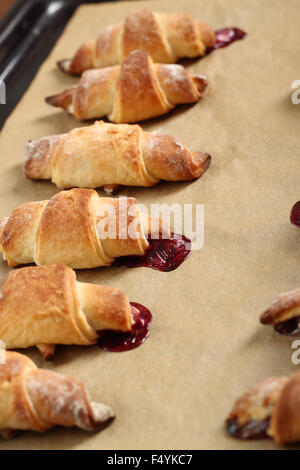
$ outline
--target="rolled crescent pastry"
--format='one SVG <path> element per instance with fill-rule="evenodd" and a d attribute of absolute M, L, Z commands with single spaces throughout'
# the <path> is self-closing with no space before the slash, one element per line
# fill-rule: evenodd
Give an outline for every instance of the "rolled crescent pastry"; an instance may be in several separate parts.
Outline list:
<path fill-rule="evenodd" d="M 212 28 L 206 24 L 194 20 L 190 14 L 155 13 L 146 8 L 129 14 L 124 21 L 104 28 L 96 40 L 87 41 L 79 49 L 72 60 L 66 59 L 57 64 L 65 71 L 72 74 L 79 74 L 88 69 L 106 67 L 121 64 L 132 51 L 139 49 L 146 50 L 155 62 L 172 63 L 183 57 L 191 58 L 204 55 L 206 51 L 215 45 L 215 34 Z"/>
<path fill-rule="evenodd" d="M 269 308 L 262 313 L 260 317 L 261 324 L 272 325 L 278 333 L 286 335 L 300 335 L 300 288 L 280 294 L 272 303 Z"/>
<path fill-rule="evenodd" d="M 46 98 L 46 102 L 53 106 L 60 107 L 75 116 L 77 120 L 84 120 L 102 117 L 107 115 L 110 121 L 117 123 L 129 123 L 147 119 L 167 113 L 178 104 L 194 103 L 199 101 L 205 90 L 207 83 L 205 76 L 192 75 L 180 65 L 172 64 L 155 64 L 145 50 L 135 50 L 129 55 L 122 64 L 102 69 L 88 70 L 82 76 L 78 84 L 58 94 Z"/>
<path fill-rule="evenodd" d="M 290 376 L 265 379 L 257 383 L 252 387 L 241 397 L 236 402 L 226 421 L 227 429 L 232 436 L 244 439 L 251 439 L 267 437 L 271 437 L 277 443 L 282 444 L 300 441 L 300 374 L 299 372 Z"/>
<path fill-rule="evenodd" d="M 38 265 L 53 264 L 61 263 L 77 269 L 93 268 L 103 266 L 110 266 L 117 257 L 133 255 L 143 255 L 149 244 L 145 235 L 151 232 L 152 237 L 168 237 L 169 232 L 165 224 L 159 219 L 147 217 L 141 213 L 134 198 L 117 198 L 99 197 L 96 191 L 92 189 L 75 188 L 68 191 L 59 192 L 49 200 L 23 203 L 8 216 L 0 221 L 0 246 L 3 256 L 10 266 L 14 266 L 33 262 Z"/>
<path fill-rule="evenodd" d="M 112 420 L 114 416 L 112 409 L 106 405 L 100 403 L 92 402 L 83 384 L 76 378 L 48 370 L 38 369 L 31 359 L 24 355 L 14 352 L 6 351 L 6 363 L 0 365 L 0 434 L 4 437 L 9 437 L 15 430 L 30 430 L 43 432 L 55 426 L 76 427 L 89 431 L 94 431 L 101 428 L 106 423 Z"/>
<path fill-rule="evenodd" d="M 161 180 L 174 181 L 194 179 L 201 176 L 209 166 L 211 158 L 207 153 L 195 152 L 190 151 L 179 139 L 171 136 L 144 132 L 139 125 L 111 124 L 100 121 L 89 127 L 77 128 L 65 134 L 47 137 L 27 144 L 26 149 L 25 174 L 30 179 L 50 179 L 59 187 L 66 188 L 79 187 L 94 188 L 102 186 L 109 192 L 118 185 L 137 186 L 153 186 Z"/>
<path fill-rule="evenodd" d="M 121 290 L 101 285 L 77 282 L 75 272 L 70 268 L 64 265 L 49 265 L 38 267 L 26 267 L 10 272 L 5 281 L 0 292 L 0 338 L 5 344 L 6 349 L 25 348 L 37 346 L 46 361 L 51 359 L 54 354 L 56 344 L 72 345 L 91 345 L 96 343 L 99 336 L 99 332 L 103 330 L 130 331 L 133 323 L 129 300 Z"/>

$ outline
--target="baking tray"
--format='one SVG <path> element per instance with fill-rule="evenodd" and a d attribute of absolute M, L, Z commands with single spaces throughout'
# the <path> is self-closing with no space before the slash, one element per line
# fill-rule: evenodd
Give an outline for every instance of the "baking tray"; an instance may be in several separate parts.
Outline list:
<path fill-rule="evenodd" d="M 238 26 L 247 32 L 248 37 L 199 60 L 183 61 L 188 71 L 208 76 L 208 88 L 200 103 L 179 107 L 167 115 L 141 123 L 144 130 L 179 136 L 191 149 L 209 152 L 212 156 L 211 168 L 198 180 L 193 182 L 164 183 L 152 188 L 123 188 L 119 194 L 134 197 L 149 208 L 152 203 L 169 204 L 205 204 L 205 235 L 203 248 L 192 252 L 186 261 L 175 271 L 164 273 L 145 268 L 129 269 L 122 267 L 77 271 L 77 279 L 121 288 L 131 300 L 145 305 L 153 314 L 150 336 L 141 347 L 120 354 L 101 351 L 98 347 L 60 347 L 52 363 L 45 363 L 33 347 L 25 352 L 41 367 L 76 376 L 84 382 L 94 400 L 109 404 L 116 412 L 116 420 L 102 432 L 89 434 L 76 429 L 57 428 L 43 435 L 31 432 L 22 433 L 13 440 L 0 442 L 0 449 L 278 449 L 271 440 L 241 441 L 231 438 L 224 429 L 224 421 L 235 399 L 257 380 L 271 376 L 287 375 L 300 369 L 291 360 L 293 339 L 275 335 L 272 329 L 259 324 L 259 315 L 277 294 L 299 287 L 299 230 L 289 223 L 290 208 L 299 197 L 299 118 L 300 106 L 291 104 L 292 82 L 298 78 L 300 38 L 299 23 L 300 1 L 290 0 L 287 5 L 280 0 L 178 0 L 145 1 L 80 6 L 14 111 L 6 121 L 0 137 L 0 218 L 9 215 L 14 208 L 25 201 L 49 199 L 60 190 L 49 182 L 25 180 L 23 172 L 24 145 L 27 140 L 64 132 L 81 125 L 72 116 L 46 104 L 43 98 L 68 87 L 79 80 L 58 70 L 56 62 L 73 54 L 76 45 L 97 34 L 104 26 L 120 21 L 131 11 L 147 6 L 155 11 L 186 12 L 218 29 L 228 26 Z M 0 285 L 10 270 L 5 262 L 0 262 Z"/>
<path fill-rule="evenodd" d="M 19 0 L 0 22 L 0 80 L 4 81 L 6 88 L 6 106 L 0 106 L 0 129 L 4 122 L 14 108 L 34 77 L 40 65 L 48 55 L 74 11 L 80 4 L 89 3 L 102 3 L 101 1 L 89 2 L 78 0 Z"/>

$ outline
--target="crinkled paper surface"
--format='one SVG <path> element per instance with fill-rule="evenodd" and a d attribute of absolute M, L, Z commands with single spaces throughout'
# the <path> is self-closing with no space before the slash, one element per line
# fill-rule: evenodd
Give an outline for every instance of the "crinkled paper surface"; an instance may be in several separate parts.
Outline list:
<path fill-rule="evenodd" d="M 96 35 L 103 26 L 122 20 L 128 12 L 146 5 L 156 11 L 187 12 L 217 29 L 227 26 L 238 26 L 248 33 L 247 38 L 200 60 L 184 61 L 190 71 L 207 75 L 210 87 L 199 104 L 179 108 L 170 114 L 144 123 L 142 128 L 180 136 L 192 149 L 206 151 L 213 156 L 212 166 L 202 178 L 192 183 L 162 184 L 152 189 L 124 188 L 120 194 L 134 196 L 142 203 L 205 203 L 205 242 L 202 250 L 194 251 L 186 262 L 176 271 L 164 273 L 146 269 L 107 268 L 78 272 L 78 280 L 106 284 L 122 288 L 131 300 L 144 304 L 152 311 L 154 317 L 149 339 L 140 348 L 124 353 L 107 353 L 95 347 L 60 347 L 52 363 L 44 363 L 35 350 L 27 351 L 39 366 L 74 375 L 84 381 L 93 399 L 112 405 L 117 417 L 113 424 L 102 432 L 91 434 L 75 429 L 55 429 L 43 435 L 27 432 L 9 441 L 1 441 L 0 449 L 247 449 L 271 449 L 277 447 L 270 441 L 241 442 L 225 435 L 224 420 L 237 396 L 255 381 L 264 377 L 288 374 L 300 369 L 291 363 L 292 339 L 278 336 L 270 329 L 259 324 L 259 315 L 277 294 L 300 286 L 300 231 L 289 223 L 290 208 L 299 197 L 299 133 L 300 107 L 291 103 L 292 81 L 299 79 L 300 19 L 300 0 L 179 0 L 175 2 L 163 0 L 86 5 L 79 8 L 18 106 L 6 123 L 0 137 L 0 216 L 6 216 L 23 201 L 48 199 L 59 190 L 51 183 L 26 181 L 22 169 L 25 141 L 64 132 L 78 125 L 74 118 L 44 102 L 44 97 L 62 90 L 78 80 L 64 74 L 55 67 L 56 61 L 70 56 L 83 41 Z M 4 280 L 10 269 L 4 261 L 0 265 L 0 282 Z"/>

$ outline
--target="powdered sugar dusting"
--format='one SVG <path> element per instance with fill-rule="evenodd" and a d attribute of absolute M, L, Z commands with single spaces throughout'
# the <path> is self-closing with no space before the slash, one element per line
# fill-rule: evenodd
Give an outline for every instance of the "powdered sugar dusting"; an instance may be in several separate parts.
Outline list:
<path fill-rule="evenodd" d="M 92 416 L 88 405 L 89 399 L 82 385 L 70 377 L 46 371 L 38 371 L 29 375 L 27 382 L 28 390 L 33 403 L 38 413 L 42 414 L 41 418 L 50 424 L 60 424 L 64 422 L 75 425 L 80 428 L 85 429 L 93 429 L 94 425 L 103 423 L 113 416 L 113 412 L 108 406 L 94 403 L 90 404 L 94 413 Z"/>
<path fill-rule="evenodd" d="M 165 64 L 161 67 L 163 67 L 163 72 L 160 76 L 160 80 L 162 80 L 165 88 L 166 87 L 178 90 L 178 92 L 183 85 L 187 80 L 187 73 L 185 69 L 181 65 L 177 64 Z"/>
<path fill-rule="evenodd" d="M 55 145 L 58 141 L 64 134 L 58 135 L 48 136 L 43 138 L 36 141 L 27 141 L 25 148 L 25 162 L 32 158 L 38 159 L 43 158 L 49 158 L 52 150 Z"/>
<path fill-rule="evenodd" d="M 107 405 L 95 402 L 92 402 L 91 405 L 93 412 L 94 418 L 97 424 L 98 423 L 103 423 L 107 421 L 115 416 L 113 410 L 108 406 Z"/>
<path fill-rule="evenodd" d="M 175 138 L 175 145 L 182 151 L 186 150 L 185 149 L 185 148 L 180 138 Z"/>

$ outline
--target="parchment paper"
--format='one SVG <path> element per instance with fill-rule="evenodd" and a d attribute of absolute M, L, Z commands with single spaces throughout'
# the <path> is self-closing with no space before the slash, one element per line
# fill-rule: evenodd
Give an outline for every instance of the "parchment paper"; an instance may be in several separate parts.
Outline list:
<path fill-rule="evenodd" d="M 192 183 L 162 184 L 153 189 L 123 189 L 121 194 L 137 197 L 140 203 L 205 203 L 205 244 L 202 250 L 192 252 L 188 260 L 176 271 L 163 273 L 148 269 L 107 268 L 77 272 L 78 280 L 106 284 L 122 288 L 132 300 L 146 305 L 154 314 L 150 338 L 140 348 L 124 353 L 106 353 L 95 347 L 60 347 L 52 363 L 44 363 L 35 349 L 26 351 L 39 366 L 74 375 L 84 381 L 93 399 L 112 405 L 118 418 L 103 432 L 91 434 L 75 429 L 55 429 L 43 435 L 27 432 L 10 441 L 1 441 L 0 449 L 189 449 L 270 449 L 276 447 L 270 440 L 242 442 L 229 437 L 224 430 L 224 420 L 236 397 L 255 381 L 264 377 L 288 374 L 300 369 L 291 362 L 291 339 L 281 337 L 257 322 L 259 316 L 276 294 L 300 286 L 300 232 L 289 223 L 290 208 L 299 197 L 299 133 L 300 105 L 293 105 L 290 100 L 292 82 L 299 78 L 300 2 L 275 0 L 179 0 L 169 1 L 126 2 L 83 6 L 79 8 L 26 94 L 4 127 L 0 139 L 0 216 L 6 216 L 22 202 L 49 198 L 59 190 L 51 183 L 27 181 L 23 175 L 23 148 L 26 140 L 67 131 L 78 125 L 74 118 L 44 103 L 45 96 L 62 90 L 78 80 L 64 74 L 55 67 L 56 61 L 70 56 L 83 41 L 96 35 L 103 26 L 120 20 L 133 9 L 147 5 L 157 11 L 187 12 L 217 28 L 234 25 L 248 32 L 247 38 L 200 60 L 184 62 L 190 71 L 207 75 L 210 87 L 200 104 L 180 108 L 166 116 L 143 123 L 143 128 L 180 136 L 192 149 L 210 152 L 213 158 L 212 167 L 201 179 Z M 0 265 L 0 282 L 8 275 L 9 269 L 4 261 Z"/>

